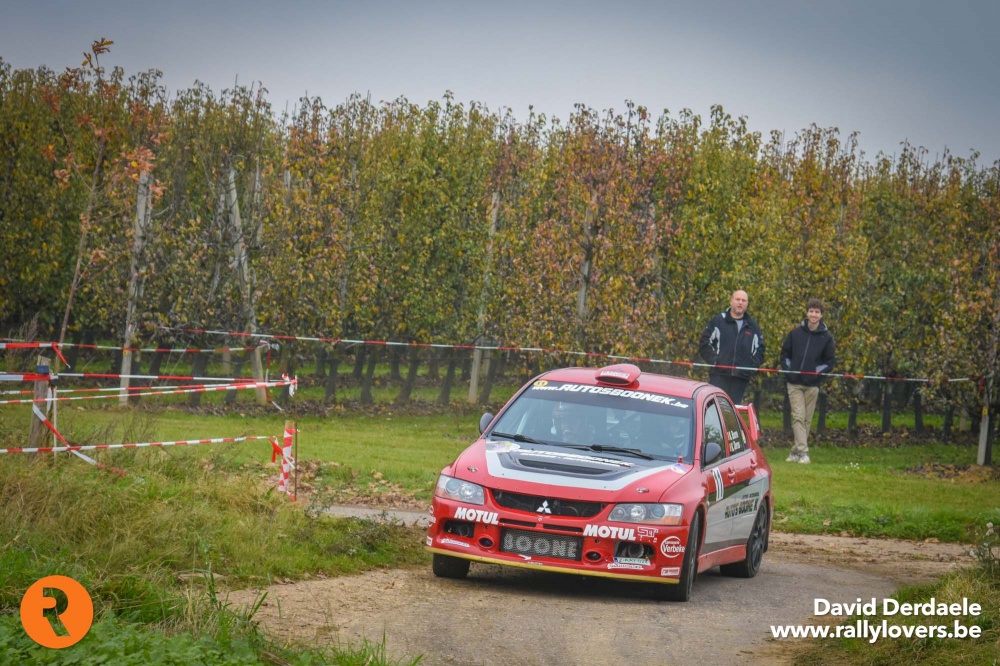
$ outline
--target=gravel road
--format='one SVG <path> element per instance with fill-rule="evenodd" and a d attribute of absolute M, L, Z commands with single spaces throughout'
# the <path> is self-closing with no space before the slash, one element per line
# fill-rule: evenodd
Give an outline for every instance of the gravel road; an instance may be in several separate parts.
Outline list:
<path fill-rule="evenodd" d="M 951 568 L 972 562 L 965 547 L 961 545 L 774 533 L 759 576 L 748 580 L 722 577 L 716 568 L 698 577 L 690 603 L 662 603 L 643 598 L 636 586 L 611 580 L 474 564 L 466 581 L 436 579 L 428 568 L 384 570 L 358 575 L 271 586 L 257 618 L 278 635 L 324 644 L 355 643 L 363 638 L 380 643 L 384 635 L 388 654 L 399 659 L 422 657 L 421 664 L 546 664 L 730 664 L 784 663 L 795 653 L 796 642 L 770 640 L 770 625 L 816 623 L 812 605 L 817 597 L 839 602 L 886 597 L 901 583 L 932 579 Z M 330 510 L 334 515 L 377 516 L 380 510 L 339 507 Z M 230 592 L 229 601 L 237 606 L 252 602 L 256 590 Z M 426 520 L 425 513 L 395 512 L 393 517 L 412 525 Z"/>

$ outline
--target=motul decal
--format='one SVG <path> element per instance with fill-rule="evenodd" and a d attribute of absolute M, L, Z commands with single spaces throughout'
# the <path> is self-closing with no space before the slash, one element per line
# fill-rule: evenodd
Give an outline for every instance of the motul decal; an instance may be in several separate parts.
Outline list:
<path fill-rule="evenodd" d="M 685 547 L 681 545 L 680 540 L 677 536 L 671 536 L 666 538 L 661 542 L 660 547 L 661 554 L 666 557 L 671 559 L 682 555 L 685 551 Z"/>
<path fill-rule="evenodd" d="M 680 567 L 662 567 L 660 573 L 661 577 L 680 577 Z"/>
<path fill-rule="evenodd" d="M 635 541 L 635 529 L 601 525 L 586 525 L 584 531 L 584 536 L 607 538 Z"/>
<path fill-rule="evenodd" d="M 498 513 L 463 507 L 456 508 L 454 518 L 462 520 L 466 520 L 491 525 L 498 525 Z"/>

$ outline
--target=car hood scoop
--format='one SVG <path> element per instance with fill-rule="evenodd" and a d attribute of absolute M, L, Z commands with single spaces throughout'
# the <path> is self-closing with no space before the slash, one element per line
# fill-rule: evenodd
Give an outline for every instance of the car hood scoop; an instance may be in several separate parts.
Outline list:
<path fill-rule="evenodd" d="M 619 490 L 643 478 L 661 471 L 672 464 L 663 460 L 625 459 L 607 453 L 578 451 L 555 447 L 531 448 L 521 444 L 505 441 L 487 441 L 485 448 L 487 470 L 491 476 L 504 479 L 541 483 L 550 485 L 601 490 Z"/>

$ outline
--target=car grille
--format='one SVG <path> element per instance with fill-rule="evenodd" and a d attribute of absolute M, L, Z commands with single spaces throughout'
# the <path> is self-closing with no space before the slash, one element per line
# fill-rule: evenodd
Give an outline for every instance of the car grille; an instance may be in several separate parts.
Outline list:
<path fill-rule="evenodd" d="M 576 501 L 527 495 L 496 490 L 492 490 L 493 500 L 500 506 L 509 509 L 547 515 L 581 517 L 593 517 L 602 511 L 605 505 L 601 503 Z"/>
<path fill-rule="evenodd" d="M 559 535 L 512 529 L 502 529 L 500 552 L 516 553 L 521 555 L 538 556 L 560 559 L 580 561 L 582 553 L 582 538 L 578 537 Z"/>

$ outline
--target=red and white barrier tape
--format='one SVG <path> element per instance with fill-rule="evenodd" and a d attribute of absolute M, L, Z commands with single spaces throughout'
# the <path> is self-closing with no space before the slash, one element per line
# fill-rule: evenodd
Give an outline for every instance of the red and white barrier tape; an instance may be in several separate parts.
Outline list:
<path fill-rule="evenodd" d="M 281 476 L 279 482 L 278 490 L 287 494 L 294 500 L 294 495 L 289 482 L 290 473 L 294 470 L 295 462 L 293 455 L 293 436 L 296 431 L 285 427 L 283 438 L 283 445 L 280 451 L 282 458 L 282 463 Z M 273 444 L 276 450 L 277 446 L 275 441 Z M 272 461 L 275 459 L 272 454 Z"/>
<path fill-rule="evenodd" d="M 284 380 L 279 381 L 261 382 L 242 382 L 237 384 L 219 385 L 199 385 L 176 389 L 164 390 L 160 387 L 133 387 L 126 389 L 119 388 L 117 394 L 80 396 L 52 397 L 29 399 L 0 400 L 0 405 L 24 404 L 107 399 L 117 399 L 123 395 L 130 396 L 140 396 L 163 395 L 240 390 L 289 386 L 291 396 L 293 395 L 298 379 Z"/>
<path fill-rule="evenodd" d="M 700 362 L 678 361 L 641 357 L 548 348 L 501 345 L 475 345 L 407 342 L 272 334 L 255 334 L 239 332 L 197 329 L 162 327 L 166 330 L 176 330 L 191 333 L 248 337 L 252 338 L 327 343 L 325 344 L 338 344 L 471 350 L 496 351 L 506 351 L 551 354 L 603 359 L 624 362 L 642 362 L 690 367 L 732 369 L 771 374 L 801 374 L 837 378 L 931 383 L 931 379 L 925 378 L 896 377 L 872 374 L 842 373 L 824 373 L 791 371 L 778 368 L 761 368 L 738 366 L 716 365 Z M 979 381 L 976 377 L 946 378 L 941 381 L 948 383 Z"/>
<path fill-rule="evenodd" d="M 40 417 L 45 423 L 66 446 L 59 447 L 12 448 L 0 449 L 0 454 L 7 453 L 53 453 L 69 451 L 79 451 L 100 450 L 151 447 L 179 446 L 218 443 L 234 443 L 246 441 L 267 440 L 274 441 L 274 436 L 247 436 L 223 438 L 182 440 L 161 442 L 131 443 L 117 444 L 87 445 L 74 446 L 69 444 L 51 425 L 46 418 Z"/>
<path fill-rule="evenodd" d="M 59 377 L 94 378 L 119 379 L 123 378 L 153 380 L 196 381 L 208 382 L 212 381 L 217 382 L 235 382 L 239 383 L 257 381 L 252 378 L 216 377 L 189 376 L 175 375 L 151 375 L 129 374 L 107 373 L 72 373 L 62 372 L 57 375 Z M 48 377 L 41 374 L 40 377 Z"/>
<path fill-rule="evenodd" d="M 48 381 L 51 375 L 38 373 L 6 373 L 0 372 L 0 381 L 34 382 L 37 381 Z"/>

